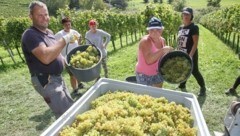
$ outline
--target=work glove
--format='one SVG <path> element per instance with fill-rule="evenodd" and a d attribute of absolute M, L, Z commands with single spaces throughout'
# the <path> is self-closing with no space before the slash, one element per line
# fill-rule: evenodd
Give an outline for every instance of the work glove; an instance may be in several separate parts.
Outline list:
<path fill-rule="evenodd" d="M 75 34 L 74 33 L 70 33 L 64 36 L 63 37 L 64 41 L 65 39 L 66 44 L 73 43 L 77 40 L 78 40 L 79 37 Z"/>

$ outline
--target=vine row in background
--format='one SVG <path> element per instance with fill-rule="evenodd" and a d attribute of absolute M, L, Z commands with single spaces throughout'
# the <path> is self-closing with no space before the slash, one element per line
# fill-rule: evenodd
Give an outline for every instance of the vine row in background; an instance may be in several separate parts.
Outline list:
<path fill-rule="evenodd" d="M 111 39 L 114 51 L 116 48 L 115 40 L 120 39 L 120 48 L 124 45 L 122 38 L 126 37 L 126 45 L 131 41 L 132 43 L 138 40 L 142 35 L 146 33 L 146 29 L 148 20 L 153 16 L 160 17 L 165 27 L 163 35 L 169 45 L 174 46 L 175 36 L 177 32 L 179 26 L 181 22 L 180 14 L 177 12 L 175 12 L 171 6 L 166 4 L 156 5 L 149 4 L 146 9 L 140 12 L 124 13 L 119 13 L 108 11 L 96 11 L 92 10 L 88 11 L 75 11 L 67 9 L 62 9 L 58 10 L 58 17 L 51 17 L 49 28 L 55 33 L 63 28 L 60 21 L 63 16 L 69 16 L 72 20 L 73 28 L 80 32 L 84 38 L 85 33 L 88 29 L 88 21 L 91 19 L 97 19 L 100 28 L 108 32 L 112 35 Z M 15 50 L 23 62 L 24 60 L 21 55 L 21 46 L 20 42 L 22 33 L 31 25 L 31 20 L 27 17 L 22 17 L 18 18 L 0 18 L 0 47 L 6 50 L 14 63 L 15 63 L 14 55 L 13 50 Z M 4 65 L 3 59 L 8 56 L 0 56 L 2 65 Z M 132 39 L 127 39 L 129 35 Z"/>

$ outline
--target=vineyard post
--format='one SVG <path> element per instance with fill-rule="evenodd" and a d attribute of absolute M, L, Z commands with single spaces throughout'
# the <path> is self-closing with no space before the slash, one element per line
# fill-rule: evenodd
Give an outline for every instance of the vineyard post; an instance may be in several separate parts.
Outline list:
<path fill-rule="evenodd" d="M 239 49 L 239 41 L 240 37 L 238 33 L 237 44 L 236 54 L 237 53 L 239 53 L 240 52 Z"/>
<path fill-rule="evenodd" d="M 232 47 L 234 48 L 235 43 L 236 33 L 233 33 L 233 38 Z"/>

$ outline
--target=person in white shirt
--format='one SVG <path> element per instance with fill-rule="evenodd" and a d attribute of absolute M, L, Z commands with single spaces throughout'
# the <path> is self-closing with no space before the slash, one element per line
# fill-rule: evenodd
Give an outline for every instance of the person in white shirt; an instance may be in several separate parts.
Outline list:
<path fill-rule="evenodd" d="M 104 71 L 104 75 L 107 79 L 108 77 L 107 60 L 107 46 L 110 41 L 111 37 L 111 35 L 103 30 L 99 29 L 97 29 L 98 24 L 97 21 L 92 19 L 92 20 L 89 21 L 89 26 L 90 30 L 86 32 L 85 39 L 86 37 L 86 44 L 93 44 L 98 48 L 99 48 L 102 53 L 102 64 Z"/>
<path fill-rule="evenodd" d="M 72 33 L 78 37 L 80 38 L 77 41 L 76 39 L 74 43 L 68 43 L 70 44 L 72 45 L 68 45 L 63 48 L 61 52 L 62 56 L 65 58 L 70 51 L 75 48 L 78 47 L 81 42 L 81 34 L 79 33 L 75 30 L 71 29 L 71 27 L 72 29 L 71 22 L 70 18 L 66 17 L 62 19 L 63 30 L 61 30 L 55 34 L 55 36 L 56 40 L 60 39 L 64 36 L 70 33 Z M 73 90 L 73 94 L 78 95 L 76 94 L 80 94 L 80 95 L 82 94 L 78 93 L 78 89 L 79 89 L 83 88 L 83 84 L 79 81 L 74 76 L 68 68 L 67 66 L 66 69 L 70 77 L 70 82 Z"/>

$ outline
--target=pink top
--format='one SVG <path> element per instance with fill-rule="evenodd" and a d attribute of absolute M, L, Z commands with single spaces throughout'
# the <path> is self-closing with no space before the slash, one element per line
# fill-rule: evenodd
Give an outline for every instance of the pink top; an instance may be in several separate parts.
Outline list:
<path fill-rule="evenodd" d="M 138 52 L 138 61 L 136 65 L 136 72 L 151 76 L 153 75 L 157 75 L 158 73 L 158 61 L 155 62 L 149 65 L 150 64 L 147 64 L 143 55 L 142 50 L 139 49 Z M 158 51 L 159 50 L 152 41 L 151 39 L 151 47 L 150 47 L 152 52 L 154 53 Z M 162 45 L 164 46 L 163 42 Z"/>

